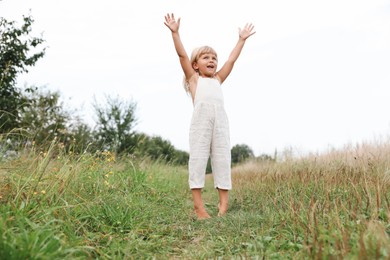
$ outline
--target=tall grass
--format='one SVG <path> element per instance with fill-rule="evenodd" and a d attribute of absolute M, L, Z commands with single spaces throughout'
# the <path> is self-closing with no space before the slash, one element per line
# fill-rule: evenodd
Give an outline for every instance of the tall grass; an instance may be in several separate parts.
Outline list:
<path fill-rule="evenodd" d="M 260 214 L 264 219 L 260 233 L 264 230 L 273 230 L 272 241 L 278 249 L 294 249 L 299 254 L 313 258 L 341 258 L 386 259 L 390 257 L 390 242 L 389 238 L 390 230 L 390 146 L 387 142 L 380 144 L 365 144 L 347 147 L 340 151 L 333 151 L 321 156 L 312 155 L 299 159 L 288 159 L 278 163 L 262 163 L 250 162 L 235 169 L 233 174 L 236 188 L 235 197 L 242 211 Z"/>
<path fill-rule="evenodd" d="M 60 145 L 54 142 L 48 151 L 40 151 L 34 147 L 27 149 L 15 159 L 0 162 L 0 259 L 122 259 L 175 258 L 198 259 L 223 257 L 228 258 L 303 259 L 341 259 L 388 259 L 390 252 L 390 190 L 390 144 L 382 143 L 353 146 L 321 155 L 310 155 L 303 158 L 287 158 L 278 162 L 262 162 L 250 161 L 233 169 L 233 190 L 230 194 L 230 209 L 225 217 L 217 217 L 218 196 L 212 185 L 212 177 L 208 175 L 206 186 L 203 192 L 207 209 L 214 218 L 198 222 L 193 214 L 191 196 L 188 188 L 186 168 L 145 160 L 137 160 L 133 158 L 117 158 L 109 152 L 79 155 L 65 154 Z"/>

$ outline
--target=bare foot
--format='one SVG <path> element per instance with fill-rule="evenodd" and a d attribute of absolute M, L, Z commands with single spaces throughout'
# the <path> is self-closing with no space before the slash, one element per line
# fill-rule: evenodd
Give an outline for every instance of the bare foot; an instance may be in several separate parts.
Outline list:
<path fill-rule="evenodd" d="M 218 217 L 220 217 L 226 214 L 228 210 L 228 205 L 226 204 L 220 205 L 222 204 L 218 204 L 218 210 L 219 208 Z"/>
<path fill-rule="evenodd" d="M 197 216 L 197 219 L 200 220 L 211 218 L 211 216 L 207 213 L 205 209 L 195 209 L 195 212 Z"/>
<path fill-rule="evenodd" d="M 219 217 L 225 215 L 227 213 L 228 209 L 228 199 L 229 201 L 228 194 L 228 190 L 220 189 L 218 189 L 219 197 L 219 201 L 218 208 L 219 212 L 218 215 Z"/>
<path fill-rule="evenodd" d="M 192 194 L 194 202 L 194 210 L 197 216 L 198 220 L 211 218 L 209 214 L 205 210 L 201 195 L 201 189 L 192 189 Z"/>

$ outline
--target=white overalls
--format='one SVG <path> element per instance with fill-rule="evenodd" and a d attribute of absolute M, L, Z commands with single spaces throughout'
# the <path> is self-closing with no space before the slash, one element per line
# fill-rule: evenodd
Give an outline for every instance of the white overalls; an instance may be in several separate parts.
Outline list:
<path fill-rule="evenodd" d="M 231 179 L 231 156 L 228 118 L 224 109 L 224 100 L 221 85 L 216 78 L 203 78 L 199 76 L 194 101 L 194 109 L 191 122 L 189 139 L 190 143 L 189 176 L 189 185 L 191 189 L 198 188 L 203 188 L 205 184 L 205 175 L 208 159 L 211 154 L 211 163 L 214 182 L 214 187 L 220 189 L 229 190 L 232 188 Z"/>

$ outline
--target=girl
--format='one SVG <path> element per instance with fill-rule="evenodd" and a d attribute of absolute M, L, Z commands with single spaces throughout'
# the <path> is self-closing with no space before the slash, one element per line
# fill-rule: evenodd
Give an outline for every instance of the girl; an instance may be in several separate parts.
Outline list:
<path fill-rule="evenodd" d="M 201 195 L 201 191 L 205 183 L 205 172 L 208 159 L 211 154 L 211 163 L 214 180 L 214 185 L 219 194 L 218 217 L 226 214 L 228 207 L 228 190 L 232 189 L 230 164 L 231 162 L 229 129 L 228 120 L 224 108 L 221 86 L 231 72 L 235 62 L 238 58 L 245 43 L 246 39 L 255 33 L 253 24 L 246 24 L 244 28 L 239 30 L 239 38 L 228 59 L 219 71 L 217 71 L 218 60 L 217 54 L 211 47 L 205 46 L 195 49 L 192 53 L 190 61 L 179 36 L 180 18 L 175 20 L 174 14 L 166 14 L 164 23 L 171 31 L 174 44 L 177 53 L 184 73 L 184 85 L 186 89 L 191 95 L 194 107 L 190 130 L 189 184 L 192 194 L 194 205 L 194 209 L 198 219 L 202 219 L 211 218 L 205 209 Z"/>

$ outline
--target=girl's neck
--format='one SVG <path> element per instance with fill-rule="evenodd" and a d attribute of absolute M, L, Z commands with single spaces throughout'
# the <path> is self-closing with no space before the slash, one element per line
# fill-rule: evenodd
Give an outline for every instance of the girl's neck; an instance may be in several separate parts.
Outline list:
<path fill-rule="evenodd" d="M 215 75 L 210 76 L 202 75 L 199 73 L 198 72 L 199 77 L 204 78 L 208 78 L 212 79 L 215 78 Z"/>

